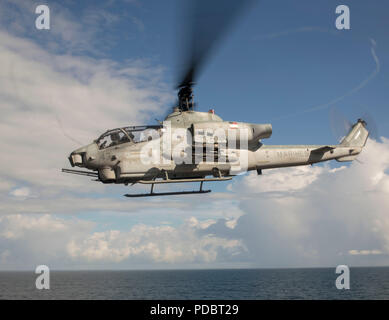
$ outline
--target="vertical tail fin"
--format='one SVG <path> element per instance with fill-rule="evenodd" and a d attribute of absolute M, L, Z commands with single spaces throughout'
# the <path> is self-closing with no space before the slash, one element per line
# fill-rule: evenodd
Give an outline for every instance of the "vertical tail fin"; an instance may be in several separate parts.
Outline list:
<path fill-rule="evenodd" d="M 363 119 L 358 119 L 358 122 L 354 124 L 348 134 L 342 140 L 340 144 L 340 146 L 345 147 L 364 147 L 368 138 L 369 134 L 368 130 L 366 128 L 366 123 Z"/>

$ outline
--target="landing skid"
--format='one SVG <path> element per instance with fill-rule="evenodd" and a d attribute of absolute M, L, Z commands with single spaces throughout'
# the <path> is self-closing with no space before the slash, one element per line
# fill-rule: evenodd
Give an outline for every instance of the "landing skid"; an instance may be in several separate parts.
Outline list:
<path fill-rule="evenodd" d="M 147 184 L 151 185 L 150 193 L 142 194 L 126 194 L 123 196 L 130 197 L 140 197 L 159 196 L 178 195 L 199 194 L 210 193 L 212 190 L 203 190 L 202 188 L 204 182 L 227 181 L 232 179 L 232 176 L 223 177 L 219 170 L 219 176 L 214 178 L 191 178 L 173 179 L 169 179 L 167 172 L 165 172 L 165 178 L 161 180 L 154 179 L 152 180 L 139 180 L 133 183 Z M 182 191 L 164 192 L 154 193 L 154 185 L 157 184 L 182 183 L 190 183 L 192 182 L 200 182 L 200 189 L 191 191 Z M 98 172 L 66 169 L 62 169 L 62 172 L 67 173 L 87 176 L 94 177 L 98 178 Z M 100 179 L 95 180 L 100 182 Z"/>
<path fill-rule="evenodd" d="M 140 197 L 159 196 L 178 195 L 197 194 L 202 194 L 211 192 L 211 190 L 204 190 L 202 189 L 203 183 L 205 181 L 200 181 L 200 189 L 197 191 L 187 191 L 169 192 L 165 192 L 155 193 L 154 190 L 154 185 L 155 184 L 151 183 L 151 188 L 150 193 L 142 194 L 126 194 L 123 196 L 130 197 Z"/>
<path fill-rule="evenodd" d="M 190 191 L 172 192 L 155 193 L 137 194 L 126 194 L 123 196 L 130 197 L 142 197 L 159 196 L 178 195 L 197 194 L 209 193 L 212 191 L 210 190 L 200 190 L 198 191 Z"/>

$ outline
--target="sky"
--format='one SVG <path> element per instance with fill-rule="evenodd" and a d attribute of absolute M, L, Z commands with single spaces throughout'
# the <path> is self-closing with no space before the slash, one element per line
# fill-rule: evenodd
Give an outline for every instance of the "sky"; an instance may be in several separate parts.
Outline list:
<path fill-rule="evenodd" d="M 224 120 L 273 124 L 273 135 L 264 144 L 336 144 L 337 138 L 333 132 L 329 114 L 333 107 L 352 122 L 367 113 L 375 120 L 378 133 L 368 144 L 356 161 L 350 164 L 330 162 L 313 166 L 264 170 L 262 177 L 253 172 L 234 178 L 232 182 L 207 183 L 214 190 L 211 194 L 139 199 L 124 198 L 130 187 L 118 185 L 104 185 L 83 177 L 62 174 L 60 169 L 70 167 L 67 158 L 71 151 L 90 142 L 108 129 L 128 125 L 155 124 L 171 107 L 176 95 L 174 87 L 180 67 L 185 19 L 185 4 L 175 0 L 44 1 L 50 8 L 50 30 L 37 30 L 35 8 L 41 3 L 28 0 L 3 0 L 0 4 L 0 134 L 0 270 L 34 270 L 37 265 L 45 264 L 53 269 L 144 269 L 334 267 L 340 264 L 352 266 L 389 266 L 389 142 L 388 121 L 389 81 L 388 2 L 375 0 L 367 2 L 335 1 L 259 1 L 246 9 L 215 48 L 197 80 L 195 99 L 201 112 L 213 108 Z M 350 6 L 351 30 L 337 30 L 335 8 L 341 4 Z M 144 186 L 134 186 L 132 192 L 144 192 Z"/>

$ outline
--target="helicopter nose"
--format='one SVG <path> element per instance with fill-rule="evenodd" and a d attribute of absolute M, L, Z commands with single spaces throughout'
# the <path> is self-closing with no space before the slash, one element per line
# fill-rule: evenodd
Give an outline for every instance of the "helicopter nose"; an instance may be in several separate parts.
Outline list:
<path fill-rule="evenodd" d="M 90 145 L 85 146 L 74 151 L 70 154 L 68 158 L 70 163 L 72 167 L 76 166 L 81 167 L 87 167 L 89 163 L 95 159 L 94 154 L 95 156 L 95 152 L 94 144 L 90 144 Z"/>
<path fill-rule="evenodd" d="M 85 167 L 85 152 L 72 152 L 69 156 L 68 158 L 70 163 L 72 167 L 76 166 L 81 167 Z"/>
<path fill-rule="evenodd" d="M 87 146 L 85 146 L 75 150 L 70 154 L 68 158 L 70 163 L 72 167 L 76 166 L 81 167 L 85 167 L 85 155 L 87 150 Z"/>

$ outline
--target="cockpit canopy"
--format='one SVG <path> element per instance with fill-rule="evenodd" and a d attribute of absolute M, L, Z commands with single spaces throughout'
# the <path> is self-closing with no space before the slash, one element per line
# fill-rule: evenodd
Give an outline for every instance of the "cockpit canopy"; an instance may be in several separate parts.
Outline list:
<path fill-rule="evenodd" d="M 100 150 L 110 147 L 125 143 L 139 143 L 148 141 L 159 138 L 162 134 L 163 130 L 163 125 L 151 125 L 149 126 L 136 126 L 126 127 L 113 129 L 107 131 L 103 134 L 95 141 L 97 144 Z"/>

